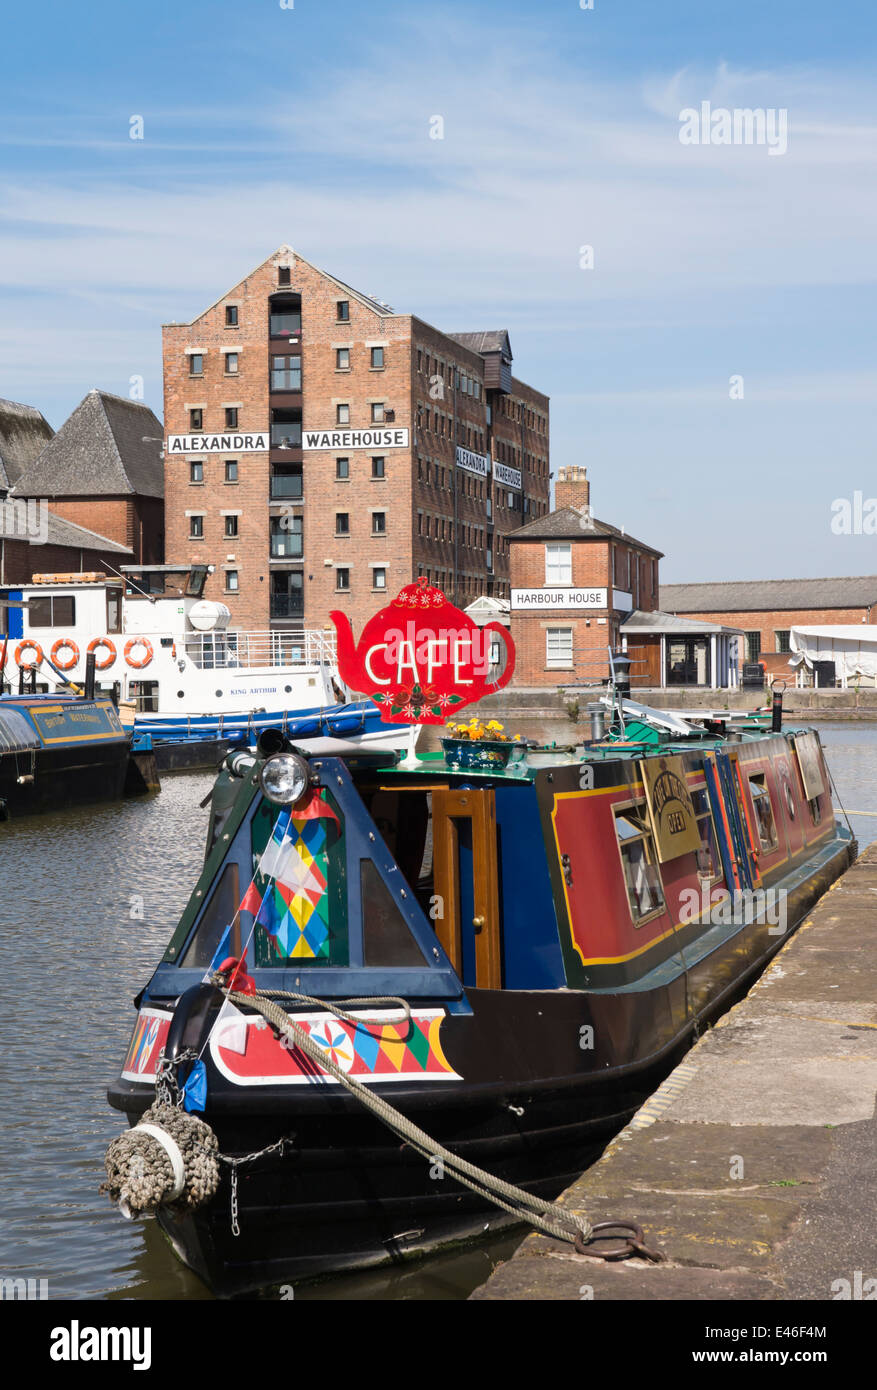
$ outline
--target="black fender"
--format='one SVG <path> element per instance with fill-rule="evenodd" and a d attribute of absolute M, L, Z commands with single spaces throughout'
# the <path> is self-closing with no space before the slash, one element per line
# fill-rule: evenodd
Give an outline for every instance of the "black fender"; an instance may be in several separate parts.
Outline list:
<path fill-rule="evenodd" d="M 224 1002 L 224 996 L 219 988 L 210 984 L 201 983 L 190 988 L 181 995 L 174 1011 L 165 1046 L 165 1057 L 175 1064 L 176 1059 L 189 1050 L 200 1054 Z M 182 1086 L 191 1069 L 192 1061 L 187 1061 L 177 1065 L 177 1082 Z"/>

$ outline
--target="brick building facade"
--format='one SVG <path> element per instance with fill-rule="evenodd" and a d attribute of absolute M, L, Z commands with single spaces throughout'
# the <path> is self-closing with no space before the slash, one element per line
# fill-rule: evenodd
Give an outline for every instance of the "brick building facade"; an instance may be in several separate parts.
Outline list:
<path fill-rule="evenodd" d="M 789 634 L 794 625 L 811 626 L 874 623 L 877 619 L 877 576 L 661 585 L 660 596 L 662 609 L 682 616 L 730 625 L 742 631 L 742 661 L 763 664 L 767 677 L 790 679 Z"/>
<path fill-rule="evenodd" d="M 116 543 L 137 563 L 162 563 L 164 556 L 162 426 L 151 410 L 142 403 L 92 389 L 19 476 L 9 495 L 21 499 L 46 499 L 54 515 Z"/>
<path fill-rule="evenodd" d="M 608 648 L 620 649 L 622 624 L 631 613 L 655 611 L 658 603 L 658 566 L 662 552 L 591 516 L 585 468 L 559 469 L 556 485 L 557 497 L 576 500 L 520 528 L 510 537 L 511 565 L 511 634 L 517 650 L 515 683 L 522 686 L 555 686 L 576 681 L 600 680 L 608 675 Z"/>
<path fill-rule="evenodd" d="M 24 404 L 0 399 L 0 584 L 29 584 L 34 573 L 48 573 L 102 570 L 107 564 L 115 567 L 132 561 L 136 555 L 125 528 L 116 527 L 101 496 L 55 497 L 50 488 L 58 479 L 59 454 L 53 447 L 65 428 L 56 435 L 38 409 Z M 77 474 L 75 460 L 66 485 L 75 488 L 88 478 L 88 468 Z M 44 474 L 39 461 L 52 449 L 53 461 Z M 0 612 L 0 632 L 6 632 L 6 615 Z M 160 428 L 151 412 L 146 412 L 154 427 Z M 33 480 L 46 480 L 45 489 Z M 113 533 L 121 530 L 122 539 L 116 539 Z M 157 458 L 158 444 L 152 450 Z M 137 416 L 139 426 L 144 416 Z"/>
<path fill-rule="evenodd" d="M 462 606 L 482 592 L 505 596 L 509 588 L 508 534 L 527 516 L 540 516 L 549 509 L 548 398 L 512 377 L 509 338 L 504 332 L 449 335 L 351 288 L 284 246 L 191 323 L 164 326 L 166 551 L 170 562 L 208 562 L 217 566 L 204 593 L 229 605 L 235 628 L 323 627 L 335 607 L 359 626 L 404 584 L 422 573 Z"/>

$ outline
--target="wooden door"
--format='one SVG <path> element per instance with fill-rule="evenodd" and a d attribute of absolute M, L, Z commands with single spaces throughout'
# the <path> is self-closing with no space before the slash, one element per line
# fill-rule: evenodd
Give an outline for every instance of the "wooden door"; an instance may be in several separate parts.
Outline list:
<path fill-rule="evenodd" d="M 434 892 L 440 897 L 442 915 L 436 917 L 435 926 L 442 945 L 464 985 L 489 989 L 502 988 L 502 969 L 495 810 L 495 797 L 492 789 L 477 788 L 464 790 L 434 790 L 432 796 Z"/>

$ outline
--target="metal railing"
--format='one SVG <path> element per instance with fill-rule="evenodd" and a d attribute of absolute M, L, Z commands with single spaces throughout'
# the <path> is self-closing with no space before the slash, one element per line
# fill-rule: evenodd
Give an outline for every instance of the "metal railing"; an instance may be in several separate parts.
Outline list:
<path fill-rule="evenodd" d="M 199 669 L 241 669 L 266 666 L 281 667 L 304 665 L 328 664 L 334 667 L 337 659 L 336 638 L 334 631 L 298 629 L 262 632 L 233 632 L 188 634 L 184 641 L 185 656 Z"/>

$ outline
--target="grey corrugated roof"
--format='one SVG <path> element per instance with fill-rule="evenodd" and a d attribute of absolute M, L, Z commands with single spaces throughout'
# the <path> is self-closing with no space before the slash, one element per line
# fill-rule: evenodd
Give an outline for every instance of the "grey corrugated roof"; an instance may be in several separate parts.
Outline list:
<path fill-rule="evenodd" d="M 551 512 L 528 523 L 507 535 L 507 541 L 554 540 L 560 539 L 585 540 L 613 537 L 650 551 L 660 557 L 663 553 L 609 524 L 598 520 L 586 509 L 566 507 Z"/>
<path fill-rule="evenodd" d="M 47 531 L 45 544 L 113 553 L 125 556 L 133 556 L 132 549 L 59 516 L 49 510 L 47 520 Z M 26 511 L 15 514 L 7 502 L 6 506 L 0 505 L 0 537 L 9 540 L 29 539 L 27 528 L 28 515 Z M 32 556 L 36 569 L 39 561 L 40 545 L 33 543 Z M 21 499 L 21 508 L 27 508 L 25 500 Z M 31 513 L 31 520 L 39 520 Z"/>
<path fill-rule="evenodd" d="M 161 423 L 150 409 L 141 403 L 93 389 L 76 408 L 58 432 L 45 446 L 37 459 L 23 472 L 14 489 L 15 495 L 39 497 L 132 494 L 162 498 L 164 494 L 164 476 L 161 455 L 163 431 Z"/>
<path fill-rule="evenodd" d="M 0 399 L 0 495 L 14 486 L 22 474 L 34 460 L 53 436 L 53 430 L 39 410 L 26 404 Z"/>
<path fill-rule="evenodd" d="M 506 352 L 511 359 L 512 355 L 509 337 L 507 330 L 490 330 L 486 331 L 461 333 L 449 333 L 445 335 L 465 347 L 480 354 L 491 352 Z"/>
<path fill-rule="evenodd" d="M 877 575 L 819 578 L 661 585 L 659 599 L 662 609 L 672 612 L 725 612 L 799 610 L 869 607 L 877 603 Z"/>
<path fill-rule="evenodd" d="M 723 633 L 737 635 L 744 631 L 740 628 L 727 626 L 716 623 L 686 619 L 660 610 L 650 611 L 635 610 L 620 624 L 623 632 L 678 634 L 691 636 Z"/>

